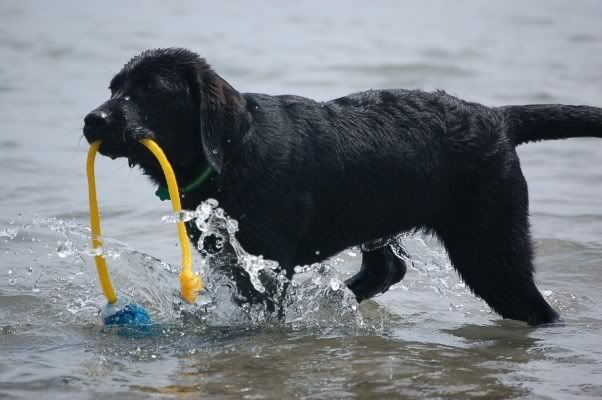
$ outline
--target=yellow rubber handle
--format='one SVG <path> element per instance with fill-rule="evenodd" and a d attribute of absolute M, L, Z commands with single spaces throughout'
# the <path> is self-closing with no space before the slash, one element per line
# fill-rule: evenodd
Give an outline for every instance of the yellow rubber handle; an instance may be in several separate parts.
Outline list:
<path fill-rule="evenodd" d="M 182 220 L 177 223 L 178 234 L 182 251 L 182 265 L 179 277 L 181 295 L 187 302 L 192 303 L 196 300 L 198 292 L 202 291 L 204 287 L 204 283 L 199 275 L 194 273 L 192 269 L 192 259 L 190 245 L 185 224 Z M 178 213 L 182 211 L 178 186 L 176 178 L 172 168 L 163 151 L 155 142 L 149 139 L 142 139 L 140 142 L 154 154 L 160 164 L 166 179 L 174 213 Z"/>
<path fill-rule="evenodd" d="M 179 276 L 180 280 L 181 295 L 187 302 L 192 303 L 196 300 L 198 292 L 203 290 L 204 284 L 200 276 L 192 271 L 192 259 L 190 246 L 184 221 L 177 222 L 179 240 L 182 248 L 182 268 Z M 101 141 L 96 141 L 90 146 L 87 159 L 87 172 L 90 209 L 90 219 L 92 235 L 92 246 L 94 250 L 102 248 L 100 224 L 100 217 L 97 200 L 94 167 L 94 163 Z M 177 182 L 173 170 L 162 149 L 153 141 L 149 139 L 143 139 L 139 141 L 154 154 L 160 164 L 166 179 L 174 212 L 178 213 L 182 210 Z M 109 303 L 114 303 L 117 299 L 110 277 L 105 258 L 101 254 L 94 257 L 102 290 Z"/>
<path fill-rule="evenodd" d="M 87 157 L 86 169 L 87 173 L 90 211 L 90 222 L 92 234 L 92 249 L 101 249 L 102 245 L 101 239 L 100 220 L 100 216 L 97 199 L 95 179 L 95 156 L 102 141 L 96 141 L 90 146 Z M 101 287 L 103 292 L 109 303 L 113 303 L 118 299 L 112 285 L 105 259 L 100 253 L 94 257 Z"/>

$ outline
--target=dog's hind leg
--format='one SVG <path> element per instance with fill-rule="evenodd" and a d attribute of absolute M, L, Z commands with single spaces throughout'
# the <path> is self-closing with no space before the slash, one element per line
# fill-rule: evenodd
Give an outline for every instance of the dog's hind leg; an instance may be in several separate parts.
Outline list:
<path fill-rule="evenodd" d="M 352 277 L 345 282 L 348 287 L 355 295 L 358 302 L 372 297 L 376 295 L 387 291 L 389 287 L 402 280 L 405 275 L 407 268 L 405 262 L 397 256 L 389 245 L 387 245 L 376 249 L 362 252 L 362 264 L 360 270 Z M 403 251 L 400 246 L 398 251 Z"/>
<path fill-rule="evenodd" d="M 535 285 L 533 277 L 533 253 L 529 229 L 527 189 L 523 175 L 518 174 L 502 182 L 498 181 L 486 188 L 481 188 L 481 195 L 468 204 L 459 205 L 457 212 L 443 225 L 439 227 L 437 231 L 447 250 L 452 263 L 468 286 L 494 310 L 503 317 L 527 322 L 532 325 L 552 322 L 559 317 L 545 300 Z"/>

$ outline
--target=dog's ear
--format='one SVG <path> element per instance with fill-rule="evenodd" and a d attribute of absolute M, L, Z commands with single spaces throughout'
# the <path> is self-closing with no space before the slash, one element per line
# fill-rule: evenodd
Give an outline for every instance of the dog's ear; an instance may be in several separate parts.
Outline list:
<path fill-rule="evenodd" d="M 212 70 L 204 61 L 197 71 L 197 76 L 200 122 L 199 126 L 203 150 L 206 158 L 211 167 L 220 174 L 227 155 L 238 146 L 250 125 L 250 115 L 246 108 L 246 103 L 243 97 L 223 79 Z"/>

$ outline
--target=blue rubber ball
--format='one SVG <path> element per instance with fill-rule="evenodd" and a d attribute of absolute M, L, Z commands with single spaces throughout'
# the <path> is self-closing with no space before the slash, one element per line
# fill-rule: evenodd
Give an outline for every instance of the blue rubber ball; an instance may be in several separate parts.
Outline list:
<path fill-rule="evenodd" d="M 101 315 L 105 325 L 110 325 L 136 327 L 141 326 L 148 326 L 152 324 L 150 316 L 144 308 L 133 302 L 128 298 L 121 295 L 115 303 L 106 305 L 102 311 Z"/>

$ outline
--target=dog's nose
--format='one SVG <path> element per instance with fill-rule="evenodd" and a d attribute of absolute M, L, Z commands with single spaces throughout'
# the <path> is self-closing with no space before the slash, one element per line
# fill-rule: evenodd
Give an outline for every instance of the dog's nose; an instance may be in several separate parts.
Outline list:
<path fill-rule="evenodd" d="M 84 119 L 84 123 L 86 127 L 93 130 L 101 128 L 108 126 L 109 115 L 106 111 L 96 110 L 89 113 Z"/>
<path fill-rule="evenodd" d="M 108 128 L 110 120 L 110 116 L 107 111 L 99 110 L 94 110 L 87 115 L 84 119 L 84 134 L 89 141 L 93 141 L 95 140 L 102 139 Z"/>

